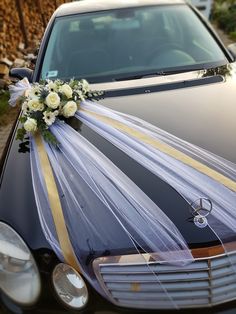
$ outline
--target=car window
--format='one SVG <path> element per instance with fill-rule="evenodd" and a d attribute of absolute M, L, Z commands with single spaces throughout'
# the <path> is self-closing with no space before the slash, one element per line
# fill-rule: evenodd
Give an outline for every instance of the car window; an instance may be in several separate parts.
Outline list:
<path fill-rule="evenodd" d="M 114 80 L 122 76 L 164 70 L 182 67 L 188 68 L 195 66 L 199 68 L 214 64 L 218 65 L 227 62 L 225 56 L 207 29 L 192 10 L 186 5 L 161 5 L 148 7 L 129 8 L 74 15 L 57 18 L 54 24 L 44 58 L 41 74 L 42 78 L 59 78 L 63 79 L 76 78 L 85 78 L 92 82 L 109 81 Z"/>

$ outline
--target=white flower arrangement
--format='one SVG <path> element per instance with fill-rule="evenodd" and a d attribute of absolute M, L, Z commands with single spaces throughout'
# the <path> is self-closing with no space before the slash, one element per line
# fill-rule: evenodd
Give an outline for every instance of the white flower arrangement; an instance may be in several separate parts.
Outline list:
<path fill-rule="evenodd" d="M 20 100 L 22 107 L 22 115 L 20 120 L 23 124 L 22 128 L 18 129 L 17 138 L 18 139 L 23 141 L 28 132 L 33 133 L 37 131 L 41 133 L 46 141 L 56 145 L 59 143 L 52 133 L 50 131 L 50 126 L 58 119 L 66 119 L 74 116 L 80 105 L 80 102 L 86 99 L 93 99 L 97 100 L 103 96 L 103 92 L 99 91 L 91 91 L 88 82 L 85 80 L 71 80 L 67 83 L 60 80 L 51 81 L 47 80 L 32 84 L 31 87 Z"/>

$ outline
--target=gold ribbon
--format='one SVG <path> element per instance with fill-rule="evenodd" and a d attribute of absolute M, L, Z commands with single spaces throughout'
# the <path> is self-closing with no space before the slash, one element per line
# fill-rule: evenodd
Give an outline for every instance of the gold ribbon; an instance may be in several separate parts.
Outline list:
<path fill-rule="evenodd" d="M 80 272 L 80 268 L 79 263 L 74 252 L 69 236 L 64 217 L 59 195 L 50 162 L 47 155 L 41 135 L 37 132 L 34 137 L 38 153 L 41 168 L 46 187 L 47 192 L 50 206 L 55 226 L 59 242 L 62 252 L 64 258 L 67 263 Z"/>
<path fill-rule="evenodd" d="M 39 157 L 40 164 L 45 182 L 50 206 L 52 213 L 60 246 L 65 260 L 66 262 L 80 272 L 80 267 L 72 246 L 67 229 L 59 196 L 58 191 L 51 166 L 47 154 L 40 134 L 36 133 L 34 137 Z M 227 187 L 235 192 L 236 192 L 236 182 L 203 164 L 201 162 L 197 161 L 174 148 L 148 135 L 123 124 L 113 119 L 83 109 L 79 109 L 95 117 L 99 120 L 139 140 L 144 143 L 149 145 L 195 169 Z"/>
<path fill-rule="evenodd" d="M 128 126 L 111 118 L 106 117 L 90 111 L 82 109 L 80 109 L 93 116 L 97 119 L 129 135 L 134 138 L 138 139 L 138 140 L 155 148 L 171 157 L 172 157 L 195 169 L 227 187 L 236 193 L 236 182 L 218 172 L 211 168 L 192 158 L 178 150 L 150 136 L 142 132 Z"/>

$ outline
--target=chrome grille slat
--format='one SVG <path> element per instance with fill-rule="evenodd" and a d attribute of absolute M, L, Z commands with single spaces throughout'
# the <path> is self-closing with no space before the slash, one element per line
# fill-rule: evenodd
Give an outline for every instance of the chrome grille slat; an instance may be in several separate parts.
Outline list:
<path fill-rule="evenodd" d="M 230 292 L 232 293 L 228 293 L 223 295 L 214 296 L 212 299 L 212 301 L 215 305 L 216 303 L 219 304 L 223 302 L 227 302 L 224 300 L 235 300 L 235 292 Z"/>
<path fill-rule="evenodd" d="M 213 289 L 213 295 L 217 296 L 218 295 L 229 294 L 227 293 L 235 292 L 236 288 L 236 284 L 235 282 L 229 285 L 224 286 L 216 288 Z"/>
<path fill-rule="evenodd" d="M 113 297 L 119 299 L 132 299 L 136 300 L 137 298 L 140 300 L 148 300 L 146 301 L 153 300 L 169 300 L 168 296 L 167 295 L 163 295 L 163 291 L 158 292 L 154 293 L 148 292 L 112 292 Z M 196 291 L 185 291 L 184 295 L 180 291 L 171 292 L 171 295 L 175 300 L 180 299 L 186 299 L 186 297 L 191 298 L 202 298 L 206 297 L 207 294 L 208 296 L 208 290 L 200 290 Z"/>
<path fill-rule="evenodd" d="M 183 282 L 180 287 L 178 284 L 174 283 L 168 283 L 162 284 L 163 287 L 169 291 L 177 291 L 175 290 L 187 291 L 193 287 L 193 284 L 192 284 L 188 282 Z M 131 289 L 131 284 L 129 283 L 122 283 L 124 284 L 116 283 L 107 283 L 107 286 L 109 290 L 116 291 L 130 291 Z M 141 290 L 144 291 L 157 291 L 163 290 L 155 283 L 151 284 L 153 283 L 147 282 L 149 283 L 144 283 L 140 284 Z M 207 281 L 195 281 L 194 284 L 194 288 L 195 290 L 199 290 L 209 288 L 209 285 Z"/>
<path fill-rule="evenodd" d="M 213 278 L 211 282 L 212 283 L 212 287 L 217 287 L 229 284 L 233 282 L 236 282 L 236 278 L 235 275 L 233 276 L 226 276 L 219 278 L 215 278 L 215 279 Z"/>
<path fill-rule="evenodd" d="M 229 260 L 221 257 L 222 258 L 216 258 L 211 261 L 212 265 L 212 268 L 216 268 L 229 265 L 233 265 L 236 264 L 236 256 L 232 255 L 230 258 L 230 263 Z"/>
<path fill-rule="evenodd" d="M 95 266 L 95 272 L 99 280 L 111 301 L 116 305 L 134 308 L 163 309 L 173 308 L 171 307 L 170 297 L 179 308 L 208 307 L 236 299 L 236 252 L 232 252 L 229 259 L 226 254 L 207 258 L 199 258 L 193 263 L 182 267 L 169 265 L 165 263 L 152 262 L 142 263 L 139 262 L 131 263 L 133 256 L 127 256 L 130 258 L 123 258 L 124 262 L 117 262 L 118 258 L 113 259 L 108 257 L 96 260 L 97 270 Z M 168 290 L 169 297 L 164 291 Z"/>
<path fill-rule="evenodd" d="M 102 266 L 101 269 L 101 273 L 105 274 L 108 273 L 115 271 L 117 273 L 125 273 L 123 274 L 129 273 L 129 274 L 134 272 L 137 273 L 148 273 L 151 271 L 159 273 L 162 273 L 181 272 L 183 271 L 181 267 L 178 267 L 174 268 L 173 266 L 165 265 L 156 265 L 150 264 L 150 266 L 144 265 L 146 266 L 139 265 L 134 267 L 130 266 L 123 265 L 119 267 L 115 266 Z M 204 270 L 208 269 L 208 265 L 207 262 L 202 262 L 198 264 L 196 264 L 194 268 L 193 265 L 186 265 L 185 270 L 186 271 L 195 271 Z"/>
<path fill-rule="evenodd" d="M 151 274 L 142 275 L 138 274 L 130 275 L 114 275 L 112 274 L 108 275 L 104 275 L 103 278 L 105 282 L 129 282 L 130 280 L 135 281 L 135 280 L 139 282 L 156 282 L 159 280 L 163 282 L 184 281 L 189 281 L 190 277 L 190 275 L 192 280 L 200 280 L 207 279 L 208 277 L 208 272 L 206 271 L 204 272 L 194 273 L 192 277 L 189 273 L 180 273 L 174 274 L 174 273 L 162 275 L 155 275 L 151 273 Z"/>
<path fill-rule="evenodd" d="M 171 303 L 169 299 L 168 301 L 170 302 L 161 302 L 157 300 L 158 301 L 153 300 L 155 301 L 149 301 L 145 304 L 145 308 L 150 309 L 158 308 L 162 309 L 166 308 L 167 309 L 172 307 L 170 307 Z M 193 300 L 189 299 L 191 300 L 182 301 L 184 300 L 177 300 L 176 299 L 175 304 L 183 308 L 193 307 Z M 124 305 L 122 306 L 133 307 L 134 303 L 134 301 L 133 300 L 129 300 L 119 299 L 120 302 L 119 303 Z M 209 301 L 208 298 L 202 298 L 204 299 L 194 300 L 194 304 L 197 305 L 203 305 L 207 306 Z M 139 308 L 143 308 L 143 301 L 135 299 L 135 307 Z"/>

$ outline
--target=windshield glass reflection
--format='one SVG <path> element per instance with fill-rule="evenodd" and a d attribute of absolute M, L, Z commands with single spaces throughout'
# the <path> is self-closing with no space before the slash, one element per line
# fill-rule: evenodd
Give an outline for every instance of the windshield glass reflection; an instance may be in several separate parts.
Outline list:
<path fill-rule="evenodd" d="M 186 5 L 159 5 L 143 7 L 113 10 L 82 14 L 57 18 L 50 37 L 43 64 L 41 75 L 43 79 L 48 78 L 53 79 L 85 78 L 92 82 L 111 81 L 135 75 L 142 73 L 150 73 L 184 68 L 185 70 L 192 69 L 208 68 L 211 64 L 220 65 L 228 63 L 225 56 L 211 35 L 193 11 Z"/>

